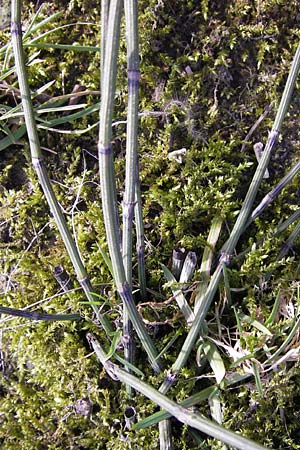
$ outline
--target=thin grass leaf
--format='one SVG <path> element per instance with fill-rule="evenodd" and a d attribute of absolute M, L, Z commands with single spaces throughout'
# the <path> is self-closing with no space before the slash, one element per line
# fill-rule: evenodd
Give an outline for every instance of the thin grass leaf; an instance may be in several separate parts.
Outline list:
<path fill-rule="evenodd" d="M 145 379 L 145 374 L 135 366 L 127 361 L 123 358 L 118 355 L 116 353 L 112 356 L 125 367 L 129 369 L 129 370 L 137 375 L 143 379 L 144 377 Z"/>
<path fill-rule="evenodd" d="M 80 119 L 84 117 L 97 111 L 98 111 L 99 107 L 99 103 L 95 103 L 97 104 L 92 105 L 84 110 L 85 111 L 82 111 L 59 118 L 51 120 L 43 120 L 43 124 L 49 126 L 49 127 L 53 127 Z"/>
<path fill-rule="evenodd" d="M 25 135 L 26 131 L 26 126 L 24 125 L 22 125 L 19 127 L 12 133 L 8 136 L 0 140 L 0 151 L 5 149 L 11 145 L 16 143 Z"/>
<path fill-rule="evenodd" d="M 275 352 L 275 353 L 268 358 L 264 363 L 264 366 L 268 365 L 272 362 L 283 352 L 294 337 L 295 335 L 298 331 L 300 327 L 300 316 L 295 322 L 290 332 L 287 337 L 282 344 Z"/>
<path fill-rule="evenodd" d="M 257 389 L 259 394 L 262 396 L 263 396 L 263 388 L 259 372 L 258 366 L 256 362 L 252 360 L 251 363 L 255 380 Z"/>
<path fill-rule="evenodd" d="M 178 329 L 175 334 L 170 340 L 167 344 L 161 351 L 158 355 L 157 358 L 161 358 L 163 356 L 167 354 L 167 352 L 169 349 L 182 333 L 180 329 Z"/>
<path fill-rule="evenodd" d="M 209 281 L 214 252 L 220 233 L 223 221 L 221 217 L 216 216 L 212 221 L 207 241 L 207 244 L 204 249 L 199 275 L 200 282 L 194 293 L 193 292 L 192 301 L 195 305 L 195 313 L 197 312 L 204 297 Z"/>
<path fill-rule="evenodd" d="M 30 48 L 49 49 L 56 49 L 69 51 L 86 52 L 100 52 L 100 48 L 95 46 L 83 46 L 75 44 L 69 45 L 69 44 L 39 43 L 33 42 L 35 43 L 28 43 L 23 46 L 26 47 Z"/>
<path fill-rule="evenodd" d="M 232 308 L 234 312 L 237 325 L 238 330 L 240 335 L 242 334 L 243 330 L 243 328 L 241 322 L 240 317 L 238 312 L 234 306 L 232 306 Z"/>
<path fill-rule="evenodd" d="M 36 90 L 36 96 L 38 96 L 45 92 L 47 90 L 56 83 L 56 80 L 51 80 L 53 81 L 48 82 L 44 85 Z"/>
<path fill-rule="evenodd" d="M 47 108 L 39 107 L 35 108 L 35 113 L 39 115 L 41 114 L 59 112 L 71 111 L 73 110 L 85 108 L 88 105 L 80 103 L 82 104 L 73 105 L 57 106 L 52 106 Z M 7 120 L 11 118 L 21 117 L 25 116 L 24 115 L 23 111 L 19 111 L 20 108 L 15 107 L 17 108 L 12 108 L 6 113 L 1 116 L 1 120 Z"/>
<path fill-rule="evenodd" d="M 242 321 L 243 321 L 249 324 L 255 328 L 260 331 L 264 334 L 268 336 L 273 336 L 273 334 L 269 331 L 267 327 L 260 322 L 255 319 L 253 319 L 247 315 L 241 312 L 236 312 L 237 318 L 238 316 L 239 322 Z"/>
<path fill-rule="evenodd" d="M 208 401 L 209 401 L 209 405 L 212 418 L 218 423 L 221 424 L 223 423 L 223 417 L 221 404 L 219 392 L 217 391 L 210 395 Z"/>
<path fill-rule="evenodd" d="M 180 405 L 188 408 L 205 401 L 215 392 L 219 389 L 215 386 L 211 386 L 206 388 L 195 394 L 187 398 L 180 403 Z M 168 412 L 164 411 L 159 411 L 138 422 L 133 426 L 133 430 L 138 430 L 150 427 L 161 421 L 172 417 Z"/>
<path fill-rule="evenodd" d="M 120 341 L 122 335 L 122 331 L 123 330 L 119 329 L 110 335 L 113 337 L 111 343 L 110 347 L 106 355 L 108 361 L 113 356 Z"/>
<path fill-rule="evenodd" d="M 202 345 L 202 348 L 206 356 L 208 362 L 210 366 L 214 373 L 217 382 L 219 385 L 224 378 L 226 373 L 226 370 L 220 353 L 218 350 L 216 345 L 209 341 L 205 341 Z"/>
<path fill-rule="evenodd" d="M 23 40 L 25 40 L 30 36 L 35 33 L 40 29 L 42 28 L 42 29 L 52 21 L 56 21 L 59 17 L 63 15 L 62 11 L 55 12 L 51 15 L 49 17 L 49 15 L 44 19 L 39 22 L 37 22 L 41 13 L 42 9 L 46 6 L 42 4 L 36 13 L 33 17 L 28 26 L 28 27 L 23 36 Z"/>
<path fill-rule="evenodd" d="M 266 326 L 271 325 L 273 324 L 277 314 L 281 298 L 281 292 L 280 289 L 276 297 L 271 313 L 267 319 L 266 322 Z"/>
<path fill-rule="evenodd" d="M 67 134 L 71 136 L 80 136 L 91 131 L 91 129 L 92 129 L 98 126 L 98 123 L 94 123 L 96 124 L 91 125 L 84 129 L 80 130 L 66 130 L 55 128 L 54 128 L 40 124 L 37 125 L 38 129 L 44 129 L 50 131 L 52 131 L 59 134 Z"/>

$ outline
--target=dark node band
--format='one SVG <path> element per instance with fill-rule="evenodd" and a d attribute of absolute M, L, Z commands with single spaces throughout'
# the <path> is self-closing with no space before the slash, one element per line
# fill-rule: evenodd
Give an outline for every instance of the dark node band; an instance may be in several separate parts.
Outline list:
<path fill-rule="evenodd" d="M 32 160 L 32 164 L 35 169 L 43 169 L 45 166 L 43 158 L 41 158 L 33 157 Z"/>
<path fill-rule="evenodd" d="M 11 22 L 11 34 L 14 35 L 21 36 L 22 34 L 22 30 L 21 23 L 19 22 Z"/>
<path fill-rule="evenodd" d="M 108 155 L 112 153 L 112 147 L 111 145 L 107 147 L 103 147 L 99 146 L 98 148 L 98 152 L 99 154 Z"/>
<path fill-rule="evenodd" d="M 139 84 L 140 76 L 140 71 L 138 70 L 128 70 L 128 87 L 129 91 L 133 90 L 138 88 Z"/>
<path fill-rule="evenodd" d="M 136 202 L 132 202 L 126 203 L 128 202 L 123 202 L 123 217 L 125 218 L 129 218 L 127 219 L 132 220 L 133 216 L 134 209 L 135 203 Z"/>
<path fill-rule="evenodd" d="M 139 82 L 140 78 L 140 71 L 138 70 L 128 70 L 128 78 L 129 82 L 131 81 L 135 81 Z"/>

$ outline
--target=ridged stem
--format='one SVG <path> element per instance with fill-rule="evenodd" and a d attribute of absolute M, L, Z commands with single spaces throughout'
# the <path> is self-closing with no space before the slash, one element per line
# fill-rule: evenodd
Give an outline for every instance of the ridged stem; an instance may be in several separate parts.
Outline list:
<path fill-rule="evenodd" d="M 113 380 L 129 384 L 136 390 L 140 392 L 169 413 L 183 423 L 238 449 L 245 450 L 266 450 L 266 448 L 229 430 L 199 414 L 193 412 L 183 407 L 159 392 L 151 386 L 131 374 L 120 368 L 115 364 L 108 360 L 107 356 L 97 340 L 90 332 L 87 337 L 94 350 L 97 357 L 107 372 Z"/>
<path fill-rule="evenodd" d="M 122 253 L 126 279 L 132 290 L 132 232 L 135 196 L 137 153 L 138 119 L 138 101 L 139 79 L 140 75 L 139 68 L 138 37 L 137 0 L 124 0 L 126 29 L 127 55 L 128 100 L 126 143 L 125 189 L 123 200 L 123 223 L 122 246 Z M 133 363 L 134 348 L 132 322 L 131 323 L 127 309 L 124 307 L 123 315 L 124 358 L 128 361 Z M 131 395 L 131 390 L 130 386 L 126 386 L 128 394 Z"/>
<path fill-rule="evenodd" d="M 55 195 L 47 172 L 45 167 L 38 136 L 37 129 L 28 81 L 22 42 L 21 13 L 21 4 L 20 0 L 12 0 L 11 6 L 12 10 L 11 19 L 11 27 L 12 43 L 15 60 L 16 69 L 22 101 L 22 105 L 30 148 L 32 163 L 38 177 L 41 186 L 56 224 L 76 273 L 77 278 L 85 293 L 89 301 L 94 302 L 95 300 L 93 294 L 94 290 L 91 285 L 77 248 Z M 92 306 L 105 331 L 109 334 L 113 330 L 111 325 L 107 318 L 99 313 L 99 309 L 93 304 Z"/>
<path fill-rule="evenodd" d="M 294 57 L 286 84 L 276 116 L 273 126 L 267 141 L 266 146 L 251 183 L 240 212 L 214 273 L 209 284 L 205 295 L 198 304 L 195 319 L 188 334 L 181 350 L 172 368 L 173 377 L 166 378 L 159 391 L 165 394 L 175 381 L 176 375 L 186 363 L 198 337 L 205 318 L 208 312 L 217 290 L 222 277 L 223 269 L 223 264 L 227 265 L 239 239 L 244 229 L 252 208 L 253 203 L 269 162 L 274 147 L 278 140 L 284 116 L 286 112 L 296 81 L 300 65 L 300 44 L 299 44 Z M 197 304 L 197 297 L 195 300 Z"/>
<path fill-rule="evenodd" d="M 138 276 L 139 282 L 140 294 L 142 301 L 146 301 L 146 284 L 145 261 L 145 244 L 144 227 L 142 209 L 142 204 L 140 184 L 139 175 L 139 165 L 137 160 L 137 173 L 136 177 L 135 198 L 135 206 L 134 213 L 135 217 L 136 237 L 136 247 L 138 270 Z"/>
<path fill-rule="evenodd" d="M 105 62 L 103 70 L 101 83 L 102 91 L 100 114 L 100 123 L 98 149 L 101 192 L 102 196 L 103 214 L 107 239 L 116 288 L 123 302 L 124 307 L 128 310 L 129 316 L 145 350 L 147 352 L 151 365 L 156 372 L 160 372 L 160 364 L 157 358 L 158 354 L 152 341 L 146 330 L 142 320 L 135 305 L 130 287 L 127 281 L 120 246 L 120 241 L 118 217 L 115 192 L 116 192 L 114 172 L 114 167 L 112 145 L 112 118 L 113 114 L 115 90 L 120 29 L 120 22 L 122 10 L 122 0 L 111 0 L 108 21 L 105 54 Z"/>

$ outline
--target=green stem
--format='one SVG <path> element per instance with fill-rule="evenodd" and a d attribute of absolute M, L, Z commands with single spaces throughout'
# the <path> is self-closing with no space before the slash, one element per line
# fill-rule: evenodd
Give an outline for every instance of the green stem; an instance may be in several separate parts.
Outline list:
<path fill-rule="evenodd" d="M 103 212 L 106 234 L 116 287 L 136 331 L 147 353 L 153 368 L 156 372 L 160 372 L 160 363 L 157 359 L 157 352 L 153 343 L 147 332 L 135 305 L 130 287 L 127 281 L 120 246 L 120 241 L 118 217 L 116 202 L 116 193 L 112 145 L 112 121 L 116 80 L 118 50 L 119 46 L 120 23 L 122 8 L 122 0 L 111 0 L 110 7 L 107 31 L 105 54 L 105 62 L 102 77 L 102 96 L 100 112 L 100 123 L 98 149 L 99 155 L 99 161 L 100 181 L 102 197 Z"/>
<path fill-rule="evenodd" d="M 138 268 L 138 277 L 139 281 L 140 293 L 142 301 L 146 301 L 146 284 L 145 261 L 145 244 L 144 227 L 142 209 L 141 191 L 140 187 L 139 172 L 139 165 L 137 161 L 137 169 L 135 195 L 135 210 L 134 208 L 136 231 L 136 248 Z"/>
<path fill-rule="evenodd" d="M 0 306 L 0 314 L 5 314 L 20 317 L 26 318 L 30 320 L 43 321 L 55 321 L 80 320 L 81 318 L 80 314 L 50 314 L 38 313 L 34 311 L 33 312 L 29 311 L 6 307 Z"/>
<path fill-rule="evenodd" d="M 195 319 L 188 334 L 181 350 L 175 362 L 172 367 L 173 376 L 166 379 L 159 390 L 165 394 L 176 380 L 176 375 L 186 363 L 198 337 L 205 318 L 208 312 L 222 278 L 223 268 L 223 264 L 227 265 L 239 239 L 244 230 L 248 218 L 251 212 L 253 203 L 269 162 L 272 151 L 278 140 L 284 116 L 287 110 L 288 105 L 288 101 L 290 101 L 295 84 L 300 65 L 300 43 L 293 60 L 288 78 L 276 116 L 273 126 L 267 141 L 266 146 L 251 183 L 240 212 L 217 266 L 209 284 L 205 295 L 198 304 Z M 196 297 L 195 301 L 197 305 L 198 300 Z"/>
<path fill-rule="evenodd" d="M 264 447 L 229 430 L 199 414 L 193 412 L 181 406 L 138 378 L 120 368 L 107 359 L 107 357 L 96 338 L 90 332 L 87 337 L 95 352 L 97 357 L 109 375 L 114 380 L 129 384 L 135 389 L 147 397 L 180 421 L 181 422 L 198 430 L 221 441 L 238 449 L 245 450 L 266 450 Z"/>
<path fill-rule="evenodd" d="M 32 163 L 37 175 L 50 209 L 68 253 L 76 273 L 77 278 L 85 293 L 89 301 L 94 302 L 93 290 L 84 267 L 79 253 L 66 222 L 63 214 L 54 193 L 49 177 L 45 167 L 38 136 L 37 129 L 28 81 L 22 42 L 21 15 L 21 4 L 20 0 L 12 0 L 11 29 L 12 43 L 15 60 L 16 69 L 22 101 L 24 116 L 31 153 Z M 97 307 L 93 304 L 93 308 L 103 327 L 108 334 L 112 332 L 112 328 L 110 323 L 106 317 L 100 314 Z"/>
<path fill-rule="evenodd" d="M 105 57 L 105 50 L 107 33 L 108 19 L 110 3 L 110 0 L 102 0 L 101 3 L 101 48 L 100 46 L 101 52 L 101 73 L 102 75 L 104 71 Z M 102 81 L 102 76 L 101 78 L 101 83 Z"/>
<path fill-rule="evenodd" d="M 125 180 L 125 189 L 123 201 L 123 224 L 122 247 L 123 260 L 126 279 L 132 290 L 132 230 L 134 209 L 136 177 L 137 154 L 138 118 L 138 101 L 139 79 L 140 75 L 139 68 L 138 37 L 137 0 L 124 0 L 125 12 L 127 51 L 128 91 L 127 131 L 126 134 L 126 157 Z M 132 331 L 132 325 L 126 307 L 123 312 L 124 346 L 124 356 L 127 361 L 133 363 L 134 345 Z M 129 385 L 127 388 L 128 394 L 132 394 Z"/>

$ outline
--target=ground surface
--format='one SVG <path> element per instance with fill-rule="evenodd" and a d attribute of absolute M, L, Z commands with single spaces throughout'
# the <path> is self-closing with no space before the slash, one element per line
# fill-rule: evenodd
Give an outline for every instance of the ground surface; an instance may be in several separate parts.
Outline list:
<path fill-rule="evenodd" d="M 266 142 L 299 38 L 299 3 L 276 0 L 215 2 L 203 0 L 182 2 L 140 1 L 140 52 L 141 56 L 140 121 L 140 162 L 146 236 L 146 253 L 148 296 L 139 308 L 160 351 L 178 332 L 178 338 L 165 355 L 165 367 L 171 367 L 188 329 L 172 298 L 159 263 L 170 266 L 172 250 L 178 246 L 197 253 L 198 266 L 186 294 L 192 306 L 193 293 L 199 284 L 199 269 L 212 220 L 218 216 L 224 221 L 216 249 L 221 248 L 233 226 L 256 166 L 253 143 Z M 22 117 L 13 114 L 13 109 L 20 101 L 12 54 L 3 46 L 10 41 L 9 31 L 4 30 L 0 36 L 1 48 L 0 108 L 11 114 L 0 122 L 0 219 L 1 305 L 16 308 L 31 306 L 47 313 L 80 312 L 85 319 L 80 322 L 33 322 L 1 316 L 0 439 L 2 449 L 158 449 L 158 432 L 156 426 L 136 433 L 125 430 L 124 411 L 127 402 L 125 391 L 104 374 L 86 342 L 85 333 L 89 330 L 104 338 L 81 292 L 32 168 Z M 299 449 L 299 365 L 297 359 L 299 343 L 296 319 L 299 305 L 299 245 L 296 240 L 292 249 L 280 262 L 277 258 L 294 225 L 274 238 L 275 228 L 296 211 L 300 201 L 297 176 L 268 209 L 244 234 L 236 249 L 237 255 L 251 247 L 246 256 L 234 259 L 220 288 L 208 317 L 206 335 L 216 342 L 225 367 L 227 382 L 233 373 L 253 373 L 252 359 L 236 362 L 233 349 L 240 355 L 250 353 L 258 369 L 260 382 L 253 377 L 220 391 L 219 401 L 225 426 L 275 449 Z M 45 111 L 37 113 L 44 156 L 57 196 L 74 232 L 88 271 L 97 290 L 109 299 L 109 315 L 118 325 L 120 318 L 120 308 L 109 271 L 98 247 L 106 248 L 102 215 L 97 160 L 97 127 L 87 129 L 97 123 L 100 79 L 100 59 L 98 50 L 80 52 L 54 48 L 54 44 L 99 46 L 99 7 L 97 2 L 73 1 L 45 4 L 37 19 L 37 23 L 53 14 L 62 13 L 33 33 L 31 39 L 49 30 L 55 30 L 37 42 L 51 44 L 51 48 L 27 47 L 28 71 L 35 109 L 42 109 L 54 97 L 72 93 L 75 87 L 89 92 L 77 101 L 86 104 L 84 110 L 94 105 L 94 111 L 77 119 L 68 116 L 82 110 Z M 270 178 L 263 181 L 256 203 L 276 184 L 296 161 L 299 150 L 299 87 L 294 94 L 281 139 L 269 167 Z M 121 43 L 115 114 L 114 139 L 118 196 L 121 208 L 124 174 L 126 99 L 126 48 L 123 30 Z M 178 401 L 216 383 L 215 374 L 208 362 L 197 365 L 196 347 L 172 394 Z M 221 444 L 203 436 L 203 446 L 195 444 L 188 431 L 174 420 L 174 449 L 222 448 Z M 75 290 L 67 295 L 62 293 L 51 273 L 56 265 L 63 265 L 73 279 Z M 292 331 L 292 338 L 280 355 L 283 364 L 266 369 L 264 364 L 269 354 L 279 348 Z M 164 376 L 153 377 L 143 354 L 137 349 L 138 365 L 149 382 L 158 388 Z M 138 396 L 136 408 L 140 418 L 154 411 L 155 406 Z M 24 2 L 24 31 L 33 18 L 37 5 Z M 246 321 L 237 321 L 242 314 L 267 326 L 271 336 Z M 170 152 L 186 149 L 182 162 L 169 158 Z M 197 406 L 203 414 L 211 416 L 212 410 L 207 401 Z M 73 106 L 69 98 L 57 99 L 57 107 Z M 274 320 L 267 322 L 277 298 L 279 303 Z M 16 142 L 6 146 L 5 136 L 16 135 Z M 93 405 L 91 412 L 81 409 L 82 401 Z M 37 90 L 51 81 L 55 81 L 42 92 Z M 241 315 L 233 315 L 232 304 Z M 266 274 L 272 275 L 265 284 Z"/>

